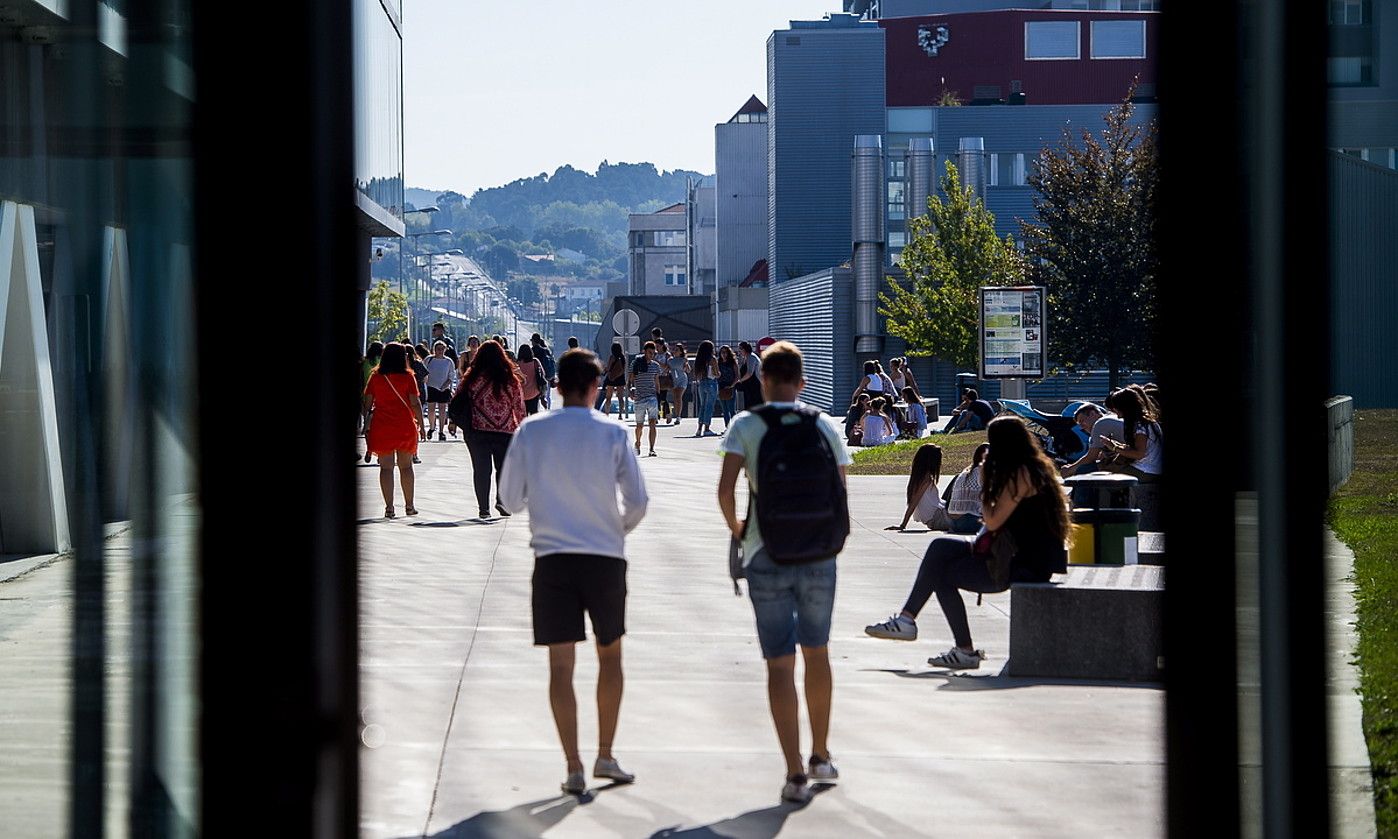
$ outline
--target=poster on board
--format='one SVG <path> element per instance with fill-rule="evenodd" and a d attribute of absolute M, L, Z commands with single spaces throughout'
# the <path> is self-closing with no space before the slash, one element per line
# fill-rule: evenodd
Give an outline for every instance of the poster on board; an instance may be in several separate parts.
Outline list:
<path fill-rule="evenodd" d="M 980 311 L 979 332 L 982 378 L 1011 378 L 1040 379 L 1046 374 L 1046 288 L 1037 286 L 1016 287 L 981 287 L 980 292 Z"/>

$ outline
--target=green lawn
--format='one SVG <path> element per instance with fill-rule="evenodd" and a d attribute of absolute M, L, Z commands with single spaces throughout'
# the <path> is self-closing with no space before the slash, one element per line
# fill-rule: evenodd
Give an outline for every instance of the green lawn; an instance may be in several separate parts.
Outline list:
<path fill-rule="evenodd" d="M 1341 539 L 1355 551 L 1356 563 L 1358 652 L 1365 733 L 1373 771 L 1378 836 L 1398 839 L 1398 410 L 1356 412 L 1355 421 L 1355 470 L 1348 483 L 1335 494 L 1330 503 L 1330 523 Z"/>
<path fill-rule="evenodd" d="M 915 441 L 907 441 L 877 447 L 854 449 L 854 464 L 848 469 L 849 474 L 882 475 L 909 475 L 915 451 L 923 444 L 934 443 L 943 449 L 942 476 L 954 475 L 969 465 L 976 446 L 986 441 L 986 432 L 962 432 L 954 435 L 939 435 Z"/>

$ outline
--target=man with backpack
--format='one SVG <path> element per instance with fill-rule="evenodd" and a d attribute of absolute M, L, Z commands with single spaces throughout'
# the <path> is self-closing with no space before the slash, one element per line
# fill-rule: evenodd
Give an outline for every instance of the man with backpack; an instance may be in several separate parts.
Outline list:
<path fill-rule="evenodd" d="M 805 804 L 812 795 L 808 781 L 831 782 L 839 777 L 827 745 L 831 703 L 832 681 L 827 649 L 836 580 L 836 558 L 850 530 L 845 481 L 845 469 L 852 460 L 842 440 L 841 430 L 831 417 L 797 400 L 805 385 L 802 356 L 797 346 L 782 340 L 764 352 L 761 384 L 765 404 L 736 416 L 720 448 L 724 458 L 718 490 L 718 503 L 734 539 L 741 541 L 742 563 L 733 573 L 747 579 L 762 653 L 767 665 L 769 705 L 786 765 L 786 782 L 781 792 L 782 800 Z M 805 664 L 805 688 L 813 743 L 808 765 L 801 761 L 798 699 L 795 687 L 795 651 L 800 645 Z M 739 470 L 746 470 L 749 488 L 747 521 L 738 519 L 734 492 Z"/>
<path fill-rule="evenodd" d="M 556 374 L 556 363 L 551 351 L 540 334 L 536 332 L 531 337 L 532 350 L 535 358 L 541 365 L 547 385 L 542 391 L 543 403 L 544 407 L 551 408 L 551 391 L 558 386 L 558 380 Z"/>

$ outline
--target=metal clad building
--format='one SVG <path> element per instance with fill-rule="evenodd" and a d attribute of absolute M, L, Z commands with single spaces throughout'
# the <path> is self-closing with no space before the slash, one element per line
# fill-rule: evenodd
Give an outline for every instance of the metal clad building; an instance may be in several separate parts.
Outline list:
<path fill-rule="evenodd" d="M 716 199 L 717 219 L 717 254 L 716 287 L 721 288 L 737 284 L 747 276 L 757 262 L 768 257 L 768 108 L 754 95 L 728 122 L 715 126 Z"/>
<path fill-rule="evenodd" d="M 767 41 L 769 114 L 769 235 L 768 254 L 770 279 L 774 285 L 844 261 L 850 254 L 850 152 L 855 134 L 882 134 L 885 126 L 884 32 L 878 25 L 844 14 L 833 14 L 823 21 L 791 21 L 791 29 L 775 31 Z"/>
<path fill-rule="evenodd" d="M 1332 314 L 1332 393 L 1354 396 L 1356 408 L 1398 408 L 1398 366 L 1393 363 L 1382 336 L 1390 335 L 1398 318 L 1398 237 L 1392 235 L 1398 228 L 1398 172 L 1331 151 L 1329 161 L 1332 200 L 1331 216 Z"/>

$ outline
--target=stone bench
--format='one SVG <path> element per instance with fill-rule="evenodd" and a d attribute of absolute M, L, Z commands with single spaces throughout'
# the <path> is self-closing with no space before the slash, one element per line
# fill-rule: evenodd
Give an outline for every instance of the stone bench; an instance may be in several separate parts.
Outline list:
<path fill-rule="evenodd" d="M 1165 533 L 1140 530 L 1138 534 L 1138 558 L 1137 562 L 1141 565 L 1154 566 L 1165 566 Z"/>
<path fill-rule="evenodd" d="M 1018 583 L 1011 586 L 1010 649 L 1006 673 L 1011 676 L 1114 680 L 1159 681 L 1163 664 L 1162 627 L 1164 568 L 1147 565 L 1111 566 L 1070 566 L 1068 572 L 1047 583 Z"/>
<path fill-rule="evenodd" d="M 1141 515 L 1138 527 L 1140 531 L 1158 531 L 1162 530 L 1160 518 L 1160 495 L 1161 483 L 1138 483 L 1132 487 L 1132 505 L 1141 510 Z"/>

